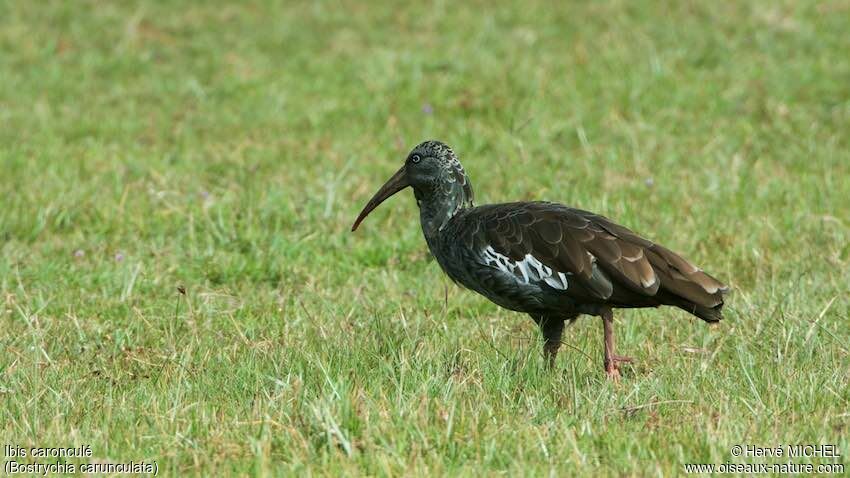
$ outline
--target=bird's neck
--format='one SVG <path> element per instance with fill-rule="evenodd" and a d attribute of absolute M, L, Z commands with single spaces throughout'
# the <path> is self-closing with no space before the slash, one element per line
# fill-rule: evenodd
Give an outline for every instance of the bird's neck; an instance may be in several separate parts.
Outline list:
<path fill-rule="evenodd" d="M 430 194 L 422 194 L 416 193 L 416 197 L 420 210 L 420 218 L 422 230 L 429 245 L 439 237 L 440 232 L 444 230 L 449 221 L 462 210 L 473 206 L 471 188 L 468 184 L 452 183 L 454 184 L 443 185 Z"/>

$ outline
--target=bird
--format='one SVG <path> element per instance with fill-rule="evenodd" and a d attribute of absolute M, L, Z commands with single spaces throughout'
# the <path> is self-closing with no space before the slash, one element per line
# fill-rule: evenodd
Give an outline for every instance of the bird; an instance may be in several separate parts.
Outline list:
<path fill-rule="evenodd" d="M 601 215 L 552 202 L 513 202 L 475 206 L 471 182 L 453 149 L 441 141 L 429 140 L 417 145 L 407 156 L 403 165 L 368 201 L 352 225 L 351 232 L 355 231 L 367 215 L 390 197 L 411 186 L 419 209 L 421 228 L 429 250 L 443 271 L 456 283 L 485 297 L 499 306 L 529 315 L 541 330 L 544 356 L 548 367 L 554 367 L 564 328 L 582 315 L 600 317 L 603 324 L 603 365 L 607 378 L 619 381 L 621 364 L 634 361 L 630 357 L 617 355 L 615 347 L 613 309 L 671 306 L 681 309 L 709 323 L 720 322 L 728 287 L 678 254 Z"/>

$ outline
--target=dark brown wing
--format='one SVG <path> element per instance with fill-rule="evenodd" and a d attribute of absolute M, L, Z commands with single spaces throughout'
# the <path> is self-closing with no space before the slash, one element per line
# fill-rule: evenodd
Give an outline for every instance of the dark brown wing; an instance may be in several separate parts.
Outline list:
<path fill-rule="evenodd" d="M 531 202 L 493 205 L 476 208 L 478 230 L 467 238 L 475 243 L 469 246 L 481 248 L 489 247 L 514 261 L 522 261 L 529 255 L 554 271 L 569 275 L 569 287 L 563 292 L 578 301 L 610 304 L 622 307 L 639 307 L 666 304 L 679 306 L 707 320 L 718 320 L 711 311 L 722 305 L 722 295 L 727 289 L 724 285 L 671 251 L 639 236 L 625 227 L 616 224 L 602 216 L 552 203 Z"/>

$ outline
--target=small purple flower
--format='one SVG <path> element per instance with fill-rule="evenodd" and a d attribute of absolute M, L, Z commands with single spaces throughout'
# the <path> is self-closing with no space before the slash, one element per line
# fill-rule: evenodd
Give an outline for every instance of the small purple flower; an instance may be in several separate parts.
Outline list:
<path fill-rule="evenodd" d="M 646 187 L 651 188 L 654 186 L 654 179 L 651 177 L 647 178 L 646 178 L 644 182 Z"/>
<path fill-rule="evenodd" d="M 427 115 L 432 115 L 434 110 L 433 107 L 430 103 L 424 103 L 422 106 L 422 112 Z"/>
<path fill-rule="evenodd" d="M 74 251 L 73 256 L 76 258 L 81 258 L 85 256 L 85 252 L 82 249 L 78 249 Z"/>
<path fill-rule="evenodd" d="M 121 252 L 117 252 L 114 257 L 114 259 L 116 262 L 120 262 L 124 260 L 124 254 Z"/>
<path fill-rule="evenodd" d="M 203 190 L 199 193 L 200 195 L 200 196 L 203 200 L 207 200 L 209 198 L 210 194 L 208 191 L 204 190 Z"/>

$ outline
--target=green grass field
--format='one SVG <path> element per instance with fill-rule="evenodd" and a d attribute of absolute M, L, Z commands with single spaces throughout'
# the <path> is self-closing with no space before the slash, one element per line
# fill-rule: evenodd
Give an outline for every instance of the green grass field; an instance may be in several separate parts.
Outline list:
<path fill-rule="evenodd" d="M 658 476 L 684 473 L 686 463 L 764 463 L 762 458 L 734 458 L 732 445 L 836 444 L 840 459 L 780 459 L 797 463 L 850 463 L 850 205 L 850 4 L 846 0 L 725 2 L 575 2 L 555 8 L 550 2 L 516 5 L 436 3 L 429 5 L 287 2 L 11 2 L 0 7 L 0 445 L 59 447 L 91 445 L 94 462 L 156 462 L 160 475 L 430 475 Z M 356 234 L 348 231 L 359 209 L 420 140 L 438 138 L 454 146 L 472 179 L 478 204 L 540 198 L 596 211 L 672 248 L 733 286 L 722 324 L 712 327 L 676 309 L 618 311 L 618 350 L 637 359 L 617 385 L 604 380 L 600 319 L 584 318 L 567 330 L 556 370 L 546 371 L 537 329 L 527 316 L 506 311 L 452 284 L 428 255 L 411 193 L 396 196 L 368 218 Z"/>

